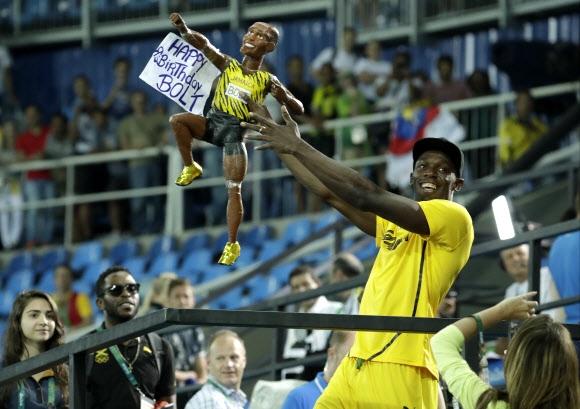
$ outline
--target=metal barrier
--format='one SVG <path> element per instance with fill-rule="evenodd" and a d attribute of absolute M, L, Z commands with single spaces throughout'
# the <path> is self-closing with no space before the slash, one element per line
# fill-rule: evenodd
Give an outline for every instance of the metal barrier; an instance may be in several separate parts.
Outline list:
<path fill-rule="evenodd" d="M 19 378 L 30 375 L 64 362 L 69 362 L 70 377 L 71 409 L 86 408 L 86 384 L 87 354 L 108 346 L 154 331 L 176 325 L 277 328 L 279 333 L 288 328 L 370 331 L 394 331 L 408 333 L 435 333 L 457 319 L 449 319 L 371 316 L 348 316 L 336 314 L 322 314 L 292 313 L 271 311 L 221 310 L 198 310 L 164 309 L 113 327 L 107 330 L 84 337 L 8 367 L 0 369 L 0 385 Z M 533 250 L 543 238 L 549 237 L 580 229 L 580 220 L 576 220 L 560 223 L 524 233 L 510 240 L 486 242 L 473 247 L 471 256 L 474 257 L 523 243 L 530 243 Z M 286 296 L 254 305 L 255 309 L 278 308 L 287 304 L 296 303 L 315 296 L 338 292 L 364 284 L 366 277 L 358 277 L 344 282 L 326 286 L 310 291 Z M 278 373 L 283 367 L 294 365 L 302 361 L 280 362 L 280 338 L 274 337 L 274 358 L 267 372 L 264 367 L 253 374 Z M 539 256 L 537 252 L 532 252 L 531 268 L 537 268 L 538 274 L 532 273 L 530 283 L 530 289 L 538 289 L 539 266 L 535 262 Z M 505 321 L 485 331 L 486 335 L 499 336 L 507 334 L 508 326 Z M 544 306 L 539 306 L 538 310 L 580 301 L 578 296 Z M 567 325 L 573 339 L 580 339 L 580 324 Z M 466 346 L 467 352 L 476 360 L 477 350 Z"/>
<path fill-rule="evenodd" d="M 24 376 L 30 375 L 68 361 L 71 381 L 70 385 L 71 409 L 86 408 L 86 384 L 87 354 L 108 346 L 172 325 L 185 325 L 275 328 L 287 329 L 291 328 L 368 331 L 394 331 L 408 333 L 435 333 L 456 320 L 451 319 L 363 316 L 352 316 L 347 319 L 343 315 L 244 311 L 193 310 L 166 309 L 144 316 L 77 340 L 0 370 L 0 385 Z M 507 323 L 500 323 L 485 332 L 497 335 L 507 334 Z M 580 339 L 580 325 L 566 325 L 574 339 Z"/>

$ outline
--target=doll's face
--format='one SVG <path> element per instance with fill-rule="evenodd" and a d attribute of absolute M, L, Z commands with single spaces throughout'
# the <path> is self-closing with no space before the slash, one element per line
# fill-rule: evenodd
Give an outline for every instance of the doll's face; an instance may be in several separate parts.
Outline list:
<path fill-rule="evenodd" d="M 244 35 L 240 52 L 245 55 L 256 58 L 261 58 L 266 54 L 274 50 L 276 46 L 274 42 L 271 41 L 271 32 L 272 26 L 265 23 L 258 22 L 253 24 L 248 30 L 248 32 Z"/>

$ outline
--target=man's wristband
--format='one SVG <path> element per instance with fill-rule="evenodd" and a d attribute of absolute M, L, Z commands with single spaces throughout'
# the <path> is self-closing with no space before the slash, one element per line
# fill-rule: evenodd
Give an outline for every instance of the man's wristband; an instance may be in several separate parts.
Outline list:
<path fill-rule="evenodd" d="M 473 317 L 475 319 L 477 327 L 478 332 L 481 334 L 483 333 L 483 325 L 482 320 L 480 316 L 476 314 L 472 314 L 471 317 Z"/>

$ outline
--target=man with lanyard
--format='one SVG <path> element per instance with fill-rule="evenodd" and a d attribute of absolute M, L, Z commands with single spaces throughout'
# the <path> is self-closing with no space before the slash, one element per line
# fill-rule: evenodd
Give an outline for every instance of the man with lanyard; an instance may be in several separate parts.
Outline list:
<path fill-rule="evenodd" d="M 355 336 L 355 332 L 349 331 L 338 331 L 334 331 L 330 339 L 330 345 L 327 351 L 327 359 L 324 371 L 317 374 L 314 380 L 291 391 L 287 396 L 283 404 L 281 409 L 312 409 L 316 401 L 323 392 L 342 360 L 347 354 L 353 344 Z"/>
<path fill-rule="evenodd" d="M 188 402 L 184 409 L 243 409 L 248 403 L 246 395 L 240 388 L 246 363 L 246 352 L 244 342 L 237 333 L 229 330 L 218 330 L 209 341 L 207 359 L 208 363 L 209 375 L 207 382 Z"/>
<path fill-rule="evenodd" d="M 453 194 L 462 187 L 463 153 L 456 145 L 445 139 L 433 138 L 420 139 L 413 145 L 413 170 L 408 180 L 414 191 L 414 200 L 384 190 L 359 173 L 320 153 L 301 138 L 297 125 L 290 116 L 286 108 L 281 109 L 286 125 L 279 125 L 263 116 L 252 113 L 251 117 L 256 123 L 242 122 L 240 126 L 259 132 L 246 135 L 246 139 L 265 142 L 258 149 L 273 149 L 296 178 L 312 192 L 337 209 L 360 229 L 375 239 L 379 251 L 367 282 L 360 306 L 360 315 L 400 316 L 434 318 L 438 307 L 468 259 L 474 238 L 473 225 L 470 215 L 464 207 L 453 202 Z M 328 386 L 316 404 L 316 409 L 349 409 L 377 407 L 388 409 L 412 408 L 417 409 L 438 407 L 438 371 L 429 342 L 431 335 L 394 332 L 371 332 L 359 331 L 347 358 L 342 362 Z M 246 97 L 252 111 L 267 115 L 265 110 Z"/>
<path fill-rule="evenodd" d="M 175 373 L 173 352 L 168 342 L 162 339 L 156 334 L 147 334 L 95 352 L 89 364 L 88 385 L 88 408 L 93 409 L 145 409 L 162 408 L 169 403 L 175 404 Z M 128 270 L 120 266 L 114 266 L 104 271 L 99 277 L 96 284 L 97 306 L 103 312 L 105 319 L 102 325 L 94 332 L 104 330 L 131 320 L 137 315 L 139 304 L 139 285 Z"/>

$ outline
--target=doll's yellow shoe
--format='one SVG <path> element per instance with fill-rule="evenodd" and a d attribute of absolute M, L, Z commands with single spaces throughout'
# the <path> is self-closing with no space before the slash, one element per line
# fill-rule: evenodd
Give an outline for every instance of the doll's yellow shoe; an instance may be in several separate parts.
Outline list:
<path fill-rule="evenodd" d="M 193 164 L 188 166 L 184 166 L 183 170 L 175 182 L 178 186 L 186 186 L 190 184 L 193 180 L 202 174 L 203 170 L 201 166 L 195 162 Z"/>
<path fill-rule="evenodd" d="M 221 256 L 218 262 L 220 264 L 226 265 L 230 265 L 234 264 L 236 260 L 239 256 L 241 251 L 241 247 L 237 241 L 234 243 L 226 243 L 225 247 Z"/>

